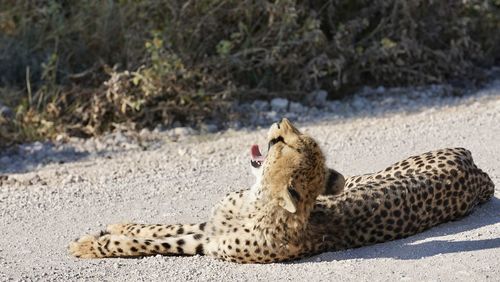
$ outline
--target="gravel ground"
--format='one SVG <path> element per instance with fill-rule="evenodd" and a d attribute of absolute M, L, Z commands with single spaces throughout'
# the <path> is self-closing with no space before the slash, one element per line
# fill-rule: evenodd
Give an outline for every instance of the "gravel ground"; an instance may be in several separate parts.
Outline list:
<path fill-rule="evenodd" d="M 69 256 L 66 249 L 70 241 L 86 233 L 103 229 L 106 224 L 125 221 L 152 223 L 198 222 L 206 219 L 213 203 L 230 191 L 250 186 L 253 180 L 250 172 L 248 152 L 251 144 L 265 142 L 265 128 L 230 130 L 223 133 L 192 135 L 189 129 L 179 129 L 175 132 L 142 132 L 137 139 L 117 132 L 99 139 L 73 140 L 64 144 L 41 143 L 25 144 L 0 154 L 0 241 L 0 280 L 28 280 L 145 281 L 194 279 L 205 280 L 243 280 L 380 281 L 394 280 L 425 281 L 500 281 L 500 275 L 500 120 L 500 83 L 494 83 L 488 88 L 464 97 L 438 96 L 413 92 L 401 99 L 391 94 L 391 90 L 379 89 L 342 102 L 330 102 L 327 110 L 312 108 L 303 114 L 296 114 L 300 127 L 318 140 L 328 157 L 328 164 L 347 175 L 352 175 L 375 171 L 410 155 L 442 147 L 462 146 L 471 150 L 477 164 L 491 176 L 497 187 L 496 197 L 462 220 L 445 224 L 409 238 L 346 251 L 326 253 L 307 259 L 291 263 L 263 265 L 240 265 L 218 261 L 207 257 L 167 257 L 161 256 L 132 259 L 79 260 Z M 281 114 L 271 109 L 258 115 L 274 117 Z M 298 118 L 316 110 L 315 118 Z"/>

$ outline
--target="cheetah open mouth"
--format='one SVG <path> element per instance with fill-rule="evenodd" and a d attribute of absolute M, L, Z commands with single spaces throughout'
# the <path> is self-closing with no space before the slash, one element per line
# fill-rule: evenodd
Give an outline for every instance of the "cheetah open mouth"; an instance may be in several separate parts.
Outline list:
<path fill-rule="evenodd" d="M 261 153 L 258 145 L 252 145 L 251 148 L 251 163 L 252 167 L 257 168 L 261 167 L 265 159 L 265 155 L 264 157 Z"/>

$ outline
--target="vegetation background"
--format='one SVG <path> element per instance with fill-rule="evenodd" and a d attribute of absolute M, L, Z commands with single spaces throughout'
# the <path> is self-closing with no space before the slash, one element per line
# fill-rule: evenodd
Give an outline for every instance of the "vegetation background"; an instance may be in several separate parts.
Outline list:
<path fill-rule="evenodd" d="M 105 1 L 63 0 L 0 0 L 0 145 L 39 139 L 53 138 L 57 135 L 86 137 L 96 135 L 125 126 L 136 130 L 161 124 L 170 126 L 175 123 L 198 127 L 201 121 L 219 122 L 242 117 L 233 106 L 242 101 L 280 97 L 303 102 L 311 91 L 320 89 L 328 91 L 330 98 L 340 98 L 353 93 L 357 87 L 365 85 L 408 86 L 466 80 L 478 84 L 485 76 L 485 69 L 500 62 L 500 0 L 314 0 L 310 1 L 286 0 L 109 0 Z"/>

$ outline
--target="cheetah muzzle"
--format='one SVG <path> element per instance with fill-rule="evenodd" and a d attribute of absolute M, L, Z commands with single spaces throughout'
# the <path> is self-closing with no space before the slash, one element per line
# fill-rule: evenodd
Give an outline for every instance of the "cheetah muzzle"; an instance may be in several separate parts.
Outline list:
<path fill-rule="evenodd" d="M 107 226 L 106 232 L 95 235 L 86 235 L 68 245 L 71 255 L 82 258 L 126 257 L 154 255 L 206 255 L 229 261 L 241 263 L 266 263 L 292 260 L 324 252 L 364 246 L 410 236 L 439 224 L 462 217 L 470 213 L 477 205 L 490 199 L 494 192 L 494 185 L 488 175 L 475 166 L 470 151 L 462 148 L 441 149 L 405 159 L 379 172 L 345 178 L 339 173 L 325 166 L 325 157 L 314 139 L 302 133 L 286 118 L 271 126 L 267 134 L 268 152 L 264 157 L 257 145 L 251 146 L 250 157 L 252 171 L 256 178 L 255 184 L 249 189 L 230 193 L 214 207 L 212 214 L 206 222 L 195 224 L 114 224 Z"/>

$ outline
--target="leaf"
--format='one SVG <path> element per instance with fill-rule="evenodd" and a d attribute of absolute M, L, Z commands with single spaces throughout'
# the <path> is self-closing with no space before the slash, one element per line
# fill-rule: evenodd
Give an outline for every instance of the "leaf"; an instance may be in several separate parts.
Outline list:
<path fill-rule="evenodd" d="M 388 38 L 384 38 L 381 40 L 381 44 L 384 49 L 390 49 L 395 47 L 398 45 L 395 42 Z"/>

